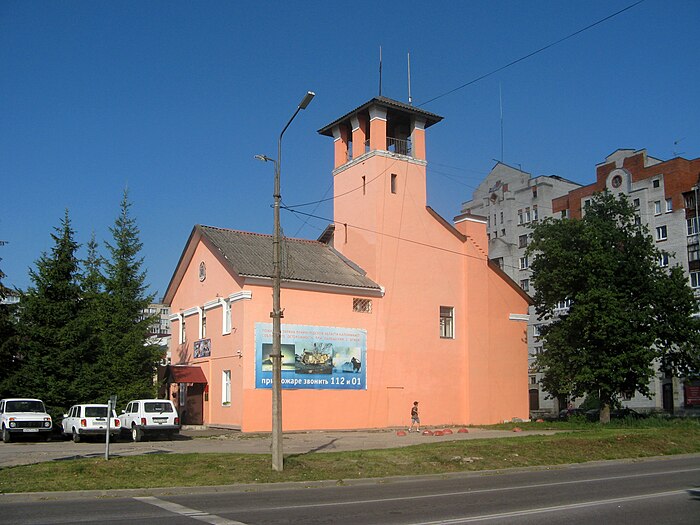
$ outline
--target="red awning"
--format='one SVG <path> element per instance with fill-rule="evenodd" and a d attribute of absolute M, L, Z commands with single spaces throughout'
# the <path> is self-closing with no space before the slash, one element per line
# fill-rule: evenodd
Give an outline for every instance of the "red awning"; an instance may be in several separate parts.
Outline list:
<path fill-rule="evenodd" d="M 169 383 L 202 383 L 206 384 L 207 380 L 200 366 L 171 366 L 169 368 Z"/>

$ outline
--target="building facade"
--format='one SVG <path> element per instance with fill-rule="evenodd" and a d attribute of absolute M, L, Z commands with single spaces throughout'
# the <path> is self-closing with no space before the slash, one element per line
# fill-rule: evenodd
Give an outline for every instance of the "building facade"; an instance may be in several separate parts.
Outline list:
<path fill-rule="evenodd" d="M 530 262 L 526 253 L 531 236 L 532 228 L 541 220 L 552 215 L 552 200 L 567 194 L 581 185 L 558 176 L 537 176 L 498 162 L 473 193 L 471 200 L 462 204 L 461 212 L 486 217 L 489 257 L 526 292 L 532 296 L 534 292 L 531 282 Z M 539 322 L 533 306 L 529 312 L 528 330 L 529 406 L 531 413 L 558 411 L 558 400 L 549 399 L 546 392 L 541 389 L 539 382 L 541 375 L 534 371 L 535 357 L 543 351 L 539 336 Z"/>
<path fill-rule="evenodd" d="M 378 428 L 408 425 L 412 403 L 420 401 L 422 423 L 429 425 L 483 424 L 528 417 L 526 331 L 530 299 L 499 267 L 488 260 L 486 220 L 463 213 L 449 223 L 426 204 L 426 130 L 443 118 L 394 100 L 377 97 L 351 111 L 318 131 L 334 140 L 334 221 L 318 240 L 285 239 L 283 244 L 282 319 L 282 375 L 284 428 L 289 430 Z M 170 306 L 172 328 L 170 390 L 185 410 L 184 422 L 198 409 L 202 423 L 229 426 L 248 431 L 266 431 L 271 429 L 271 311 L 272 236 L 195 225 L 163 299 Z"/>
<path fill-rule="evenodd" d="M 475 191 L 471 200 L 462 205 L 462 212 L 486 217 L 489 237 L 489 258 L 495 262 L 529 294 L 535 295 L 530 280 L 529 261 L 525 254 L 533 225 L 545 217 L 566 218 L 582 218 L 587 204 L 595 193 L 607 190 L 615 194 L 624 193 L 637 210 L 639 222 L 646 225 L 660 249 L 668 253 L 658 262 L 663 266 L 678 264 L 686 271 L 691 285 L 700 300 L 700 245 L 698 231 L 698 180 L 700 176 L 700 159 L 690 160 L 680 158 L 664 161 L 648 156 L 646 150 L 621 149 L 614 152 L 596 167 L 596 182 L 584 186 L 556 176 L 535 177 L 499 162 Z M 651 386 L 652 399 L 637 395 L 624 401 L 627 406 L 645 411 L 675 411 L 699 404 L 700 387 L 674 378 L 658 375 Z M 540 322 L 531 306 L 528 337 L 530 411 L 532 415 L 560 410 L 559 401 L 548 397 L 538 384 L 540 377 L 533 369 L 534 359 L 544 350 L 539 339 Z M 561 311 L 565 312 L 569 306 L 562 301 Z"/>

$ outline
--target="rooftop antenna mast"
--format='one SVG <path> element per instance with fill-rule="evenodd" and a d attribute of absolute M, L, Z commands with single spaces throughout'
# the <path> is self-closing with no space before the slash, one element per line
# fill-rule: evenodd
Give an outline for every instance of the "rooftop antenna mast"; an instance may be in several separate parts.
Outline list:
<path fill-rule="evenodd" d="M 411 85 L 411 79 L 410 58 L 410 52 L 407 53 L 408 69 L 408 104 L 412 106 Z"/>
<path fill-rule="evenodd" d="M 504 139 L 503 116 L 502 92 L 502 86 L 499 81 L 499 98 L 500 114 L 500 118 L 501 152 L 501 163 L 503 162 L 504 154 Z"/>
<path fill-rule="evenodd" d="M 380 44 L 379 63 L 379 95 L 381 98 L 382 94 L 382 48 Z"/>

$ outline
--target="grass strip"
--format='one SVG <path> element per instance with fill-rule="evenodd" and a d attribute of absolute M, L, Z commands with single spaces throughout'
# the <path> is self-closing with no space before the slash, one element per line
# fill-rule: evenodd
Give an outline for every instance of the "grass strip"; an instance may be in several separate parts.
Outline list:
<path fill-rule="evenodd" d="M 149 455 L 113 458 L 108 461 L 95 458 L 0 468 L 0 493 L 192 486 L 209 486 L 244 483 L 271 483 L 293 481 L 342 480 L 348 479 L 431 474 L 578 463 L 589 461 L 658 456 L 700 452 L 700 423 L 696 421 L 681 421 L 662 425 L 639 423 L 605 425 L 572 423 L 568 424 L 517 424 L 522 428 L 552 428 L 565 431 L 556 435 L 544 436 L 539 435 L 492 439 L 475 439 L 423 444 L 393 449 L 289 455 L 285 457 L 285 469 L 282 473 L 271 471 L 269 454 L 216 454 L 210 453 Z M 513 428 L 512 424 L 489 428 Z"/>

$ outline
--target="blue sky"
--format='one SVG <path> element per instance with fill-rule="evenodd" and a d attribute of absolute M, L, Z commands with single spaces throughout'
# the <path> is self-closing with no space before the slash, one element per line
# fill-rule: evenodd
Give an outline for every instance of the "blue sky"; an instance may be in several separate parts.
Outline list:
<path fill-rule="evenodd" d="M 648 0 L 601 24 L 465 88 L 440 96 L 633 4 L 636 0 L 574 1 L 329 2 L 99 1 L 45 2 L 5 0 L 0 4 L 0 185 L 2 197 L 0 267 L 7 275 L 3 284 L 24 289 L 30 284 L 28 270 L 52 244 L 50 235 L 68 208 L 78 242 L 85 244 L 93 232 L 99 241 L 108 240 L 124 188 L 128 187 L 141 236 L 150 292 L 162 296 L 193 226 L 197 223 L 271 234 L 273 166 L 253 160 L 257 153 L 275 156 L 278 135 L 307 89 L 318 95 L 286 132 L 283 145 L 282 196 L 289 205 L 330 196 L 333 142 L 315 131 L 378 94 L 379 45 L 383 48 L 383 95 L 407 102 L 406 53 L 411 52 L 412 103 L 446 118 L 428 130 L 428 204 L 450 220 L 501 156 L 499 89 L 502 94 L 504 134 L 503 161 L 536 175 L 559 175 L 581 183 L 593 182 L 596 165 L 617 148 L 647 148 L 650 155 L 663 159 L 700 156 L 700 55 L 700 2 Z M 315 239 L 327 223 L 282 212 L 285 235 Z M 332 218 L 332 201 L 306 211 Z"/>

